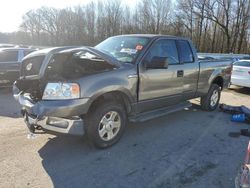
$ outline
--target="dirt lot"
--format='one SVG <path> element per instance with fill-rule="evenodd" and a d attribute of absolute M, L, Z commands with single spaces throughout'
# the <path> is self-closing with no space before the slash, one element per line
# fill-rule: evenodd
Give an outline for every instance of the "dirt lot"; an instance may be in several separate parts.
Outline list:
<path fill-rule="evenodd" d="M 10 89 L 0 89 L 0 187 L 114 187 L 221 187 L 234 187 L 234 180 L 238 168 L 244 157 L 249 138 L 245 137 L 233 138 L 229 136 L 229 132 L 236 132 L 244 128 L 250 128 L 247 124 L 234 123 L 230 121 L 230 115 L 219 112 L 202 112 L 196 104 L 198 100 L 193 100 L 193 107 L 167 116 L 139 124 L 130 124 L 125 134 L 119 143 L 107 150 L 98 150 L 90 146 L 85 138 L 66 136 L 56 136 L 41 134 L 32 139 L 27 139 L 27 130 L 23 121 L 19 114 L 20 108 L 11 95 Z M 223 92 L 221 102 L 233 105 L 245 105 L 250 107 L 250 89 L 235 88 Z"/>

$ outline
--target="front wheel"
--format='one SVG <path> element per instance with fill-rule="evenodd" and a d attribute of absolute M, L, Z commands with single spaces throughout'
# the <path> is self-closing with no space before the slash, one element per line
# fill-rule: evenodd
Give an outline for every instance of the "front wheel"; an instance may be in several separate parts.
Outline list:
<path fill-rule="evenodd" d="M 201 97 L 201 108 L 204 110 L 208 111 L 212 111 L 216 109 L 219 103 L 220 97 L 221 95 L 221 91 L 220 87 L 216 84 L 212 84 L 206 96 Z"/>
<path fill-rule="evenodd" d="M 117 102 L 113 101 L 106 101 L 99 105 L 91 112 L 86 116 L 86 121 L 85 130 L 87 134 L 88 137 L 95 146 L 99 148 L 106 148 L 113 145 L 114 144 L 119 141 L 119 140 L 123 134 L 126 124 L 126 120 L 127 120 L 125 111 L 123 106 Z"/>

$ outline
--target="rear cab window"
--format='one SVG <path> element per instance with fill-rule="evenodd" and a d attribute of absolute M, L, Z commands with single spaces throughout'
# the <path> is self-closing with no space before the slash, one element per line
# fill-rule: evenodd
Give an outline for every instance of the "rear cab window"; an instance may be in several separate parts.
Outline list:
<path fill-rule="evenodd" d="M 181 63 L 193 63 L 194 61 L 194 57 L 193 52 L 189 43 L 187 40 L 177 40 L 177 45 L 179 54 L 179 58 Z"/>
<path fill-rule="evenodd" d="M 18 61 L 18 51 L 1 51 L 0 54 L 0 62 L 11 62 Z"/>

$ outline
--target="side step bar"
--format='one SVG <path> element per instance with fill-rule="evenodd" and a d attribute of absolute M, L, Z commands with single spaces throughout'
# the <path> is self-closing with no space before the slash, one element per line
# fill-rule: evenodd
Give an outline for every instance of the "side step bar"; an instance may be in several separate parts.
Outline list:
<path fill-rule="evenodd" d="M 141 114 L 129 117 L 129 121 L 132 122 L 142 122 L 159 117 L 169 114 L 174 112 L 183 110 L 184 108 L 188 108 L 192 106 L 192 105 L 189 101 L 185 102 L 175 105 L 164 108 L 159 109 L 147 112 L 141 113 Z"/>

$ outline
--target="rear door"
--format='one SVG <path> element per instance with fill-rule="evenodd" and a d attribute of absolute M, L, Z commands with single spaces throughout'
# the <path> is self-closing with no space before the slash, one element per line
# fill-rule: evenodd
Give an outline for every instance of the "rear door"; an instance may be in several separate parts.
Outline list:
<path fill-rule="evenodd" d="M 183 74 L 183 96 L 182 100 L 186 100 L 194 98 L 195 94 L 197 90 L 198 81 L 199 77 L 199 63 L 196 59 L 193 51 L 195 50 L 191 45 L 189 41 L 187 40 L 177 40 L 177 46 L 179 55 L 180 63 L 182 64 Z"/>
<path fill-rule="evenodd" d="M 180 64 L 179 59 L 177 47 L 175 39 L 167 39 L 161 38 L 154 42 L 150 48 L 145 55 L 139 67 L 139 80 L 138 108 L 139 112 L 151 110 L 157 108 L 165 107 L 171 105 L 179 103 L 182 98 L 183 86 L 183 64 Z M 162 57 L 167 59 L 168 67 L 156 68 L 146 68 L 145 66 L 148 62 L 153 63 L 153 57 Z"/>

